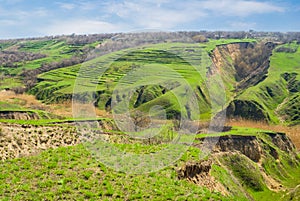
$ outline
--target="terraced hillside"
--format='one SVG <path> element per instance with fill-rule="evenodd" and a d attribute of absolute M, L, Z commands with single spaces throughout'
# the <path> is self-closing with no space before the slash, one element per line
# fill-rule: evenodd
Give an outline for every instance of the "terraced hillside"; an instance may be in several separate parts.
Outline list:
<path fill-rule="evenodd" d="M 134 70 L 136 78 L 145 76 L 143 73 L 147 72 L 149 79 L 144 86 L 139 85 L 135 92 L 132 102 L 133 107 L 143 110 L 148 110 L 152 106 L 161 104 L 166 105 L 167 113 L 171 117 L 177 114 L 187 116 L 186 109 L 179 108 L 178 103 L 168 101 L 175 99 L 170 97 L 173 92 L 177 93 L 189 88 L 196 94 L 199 106 L 201 109 L 202 118 L 209 118 L 211 113 L 216 113 L 225 104 L 222 98 L 224 91 L 219 93 L 217 81 L 222 81 L 216 78 L 218 75 L 211 76 L 209 81 L 207 74 L 209 69 L 213 64 L 207 54 L 218 44 L 234 42 L 238 42 L 241 40 L 221 40 L 219 41 L 213 41 L 208 44 L 202 44 L 176 43 L 142 46 L 138 48 L 125 50 L 103 56 L 87 62 L 83 64 L 55 70 L 42 74 L 38 78 L 40 81 L 31 91 L 37 98 L 50 103 L 63 101 L 71 98 L 76 78 L 80 79 L 77 73 L 81 67 L 85 71 L 83 76 L 88 77 L 83 82 L 89 85 L 84 91 L 95 91 L 97 99 L 96 104 L 100 109 L 109 109 L 112 95 L 115 86 L 125 84 L 121 82 L 125 79 L 132 79 L 128 84 L 132 84 L 132 87 L 137 87 L 133 83 L 138 81 L 134 78 L 126 75 Z M 156 82 L 155 80 L 163 82 L 156 87 L 147 86 Z M 194 119 L 199 119 L 199 115 L 194 115 L 192 108 L 190 110 L 192 114 L 188 115 Z M 183 99 L 179 101 L 186 105 L 188 101 Z M 214 106 L 214 111 L 210 111 L 212 103 Z M 185 82 L 186 88 L 179 78 Z M 167 71 L 164 74 L 160 71 Z"/>
<path fill-rule="evenodd" d="M 35 83 L 29 83 L 34 76 L 42 72 L 45 72 L 52 69 L 73 65 L 76 63 L 80 63 L 84 60 L 87 53 L 96 46 L 103 41 L 103 39 L 112 37 L 112 34 L 103 35 L 99 34 L 94 36 L 87 37 L 81 36 L 67 36 L 49 37 L 28 39 L 2 40 L 0 42 L 0 68 L 1 82 L 0 89 L 10 89 L 18 87 L 22 87 L 27 84 L 28 85 Z"/>
<path fill-rule="evenodd" d="M 182 43 L 144 46 L 134 50 L 130 49 L 97 58 L 84 64 L 56 70 L 39 75 L 39 84 L 30 91 L 38 98 L 47 102 L 60 102 L 71 98 L 76 77 L 80 67 L 91 72 L 84 76 L 90 76 L 90 89 L 96 92 L 97 100 L 96 105 L 101 109 L 110 109 L 110 102 L 112 97 L 113 89 L 126 74 L 134 69 L 141 69 L 147 65 L 153 65 L 147 69 L 149 74 L 157 72 L 162 66 L 174 70 L 188 82 L 198 99 L 199 106 L 202 110 L 202 118 L 209 118 L 210 114 L 228 106 L 228 116 L 259 120 L 264 120 L 276 123 L 283 122 L 296 125 L 299 121 L 299 108 L 297 104 L 299 90 L 298 47 L 296 43 L 280 45 L 264 42 L 255 43 L 231 41 L 223 41 L 213 42 L 203 45 Z M 136 90 L 132 106 L 139 109 L 146 110 L 169 99 L 170 93 L 176 89 L 184 91 L 182 82 L 181 89 L 176 81 L 177 77 L 170 72 L 155 76 L 161 76 L 157 79 L 173 81 L 171 92 L 167 92 L 166 87 L 160 87 L 143 86 Z M 187 116 L 187 109 L 180 109 L 176 103 L 165 103 L 169 114 L 178 114 L 182 112 L 183 116 Z M 277 51 L 283 48 L 292 48 L 296 51 L 286 52 Z M 223 83 L 218 83 L 214 76 L 221 76 Z M 106 62 L 112 58 L 116 59 L 108 67 Z M 226 93 L 226 101 L 222 99 L 222 93 Z M 213 112 L 211 109 L 212 105 L 216 105 Z M 223 87 L 225 92 L 219 92 Z M 193 119 L 198 119 L 192 113 Z M 93 66 L 97 68 L 88 68 Z M 182 100 L 185 105 L 186 101 Z M 128 77 L 125 79 L 133 79 Z"/>
<path fill-rule="evenodd" d="M 194 33 L 144 33 L 140 34 L 111 34 L 84 36 L 66 36 L 0 41 L 0 200 L 238 200 L 299 200 L 300 188 L 299 122 L 299 94 L 300 63 L 299 42 L 284 43 L 275 38 L 200 40 L 204 36 L 182 37 Z M 238 118 L 253 120 L 250 125 Z"/>
<path fill-rule="evenodd" d="M 39 99 L 50 101 L 58 101 L 70 98 L 73 92 L 74 83 L 77 75 L 77 70 L 81 67 L 85 69 L 84 75 L 88 79 L 83 83 L 90 82 L 90 88 L 86 88 L 85 91 L 92 90 L 96 87 L 96 92 L 98 95 L 96 105 L 102 109 L 109 109 L 112 93 L 116 85 L 124 84 L 125 80 L 120 78 L 125 76 L 128 72 L 135 70 L 135 77 L 139 78 L 143 78 L 143 73 L 147 72 L 152 77 L 145 81 L 154 86 L 141 86 L 136 90 L 135 99 L 133 102 L 133 107 L 140 107 L 142 106 L 146 108 L 151 107 L 151 104 L 156 104 L 164 101 L 171 113 L 180 113 L 179 106 L 174 103 L 169 102 L 171 99 L 170 87 L 174 89 L 180 86 L 180 76 L 190 84 L 194 90 L 199 89 L 203 79 L 196 69 L 195 69 L 182 58 L 174 54 L 166 51 L 161 51 L 156 46 L 128 53 L 124 52 L 119 52 L 108 56 L 117 58 L 105 72 L 105 67 L 106 57 L 93 60 L 87 63 L 88 67 L 83 66 L 70 67 L 66 69 L 61 69 L 43 74 L 38 78 L 43 81 L 31 90 Z M 175 43 L 173 49 L 194 47 L 193 55 L 188 55 L 192 58 L 198 59 L 198 55 L 202 55 L 200 59 L 206 60 L 207 65 L 211 65 L 208 57 L 202 53 L 203 49 L 190 45 L 178 44 L 176 47 Z M 199 101 L 201 105 L 207 113 L 209 106 L 205 98 L 198 92 L 199 96 Z M 135 87 L 133 83 L 138 81 L 135 78 L 126 76 L 129 83 Z M 173 72 L 165 73 L 161 72 L 172 68 Z M 155 87 L 155 75 L 157 80 L 161 82 Z M 97 69 L 88 68 L 93 65 L 97 65 Z M 49 100 L 48 94 L 55 94 Z M 121 54 L 126 54 L 119 58 Z M 146 71 L 142 67 L 148 68 Z M 166 86 L 168 85 L 175 85 L 173 86 Z M 203 93 L 208 93 L 204 91 Z"/>

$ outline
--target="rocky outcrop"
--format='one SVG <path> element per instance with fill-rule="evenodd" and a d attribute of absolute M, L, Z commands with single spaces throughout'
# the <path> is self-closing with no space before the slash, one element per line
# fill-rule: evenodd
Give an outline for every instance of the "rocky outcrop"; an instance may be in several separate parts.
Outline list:
<path fill-rule="evenodd" d="M 265 112 L 264 108 L 257 102 L 256 101 L 240 100 L 233 100 L 229 105 L 226 110 L 226 116 L 230 118 L 240 118 L 249 119 L 257 121 L 269 121 L 270 119 L 269 115 Z"/>
<path fill-rule="evenodd" d="M 216 139 L 216 137 L 207 137 L 204 139 L 200 139 L 201 143 L 199 144 L 195 144 L 197 147 L 202 148 L 203 146 L 211 150 L 216 153 L 223 152 L 232 152 L 237 151 L 241 153 L 249 158 L 254 161 L 257 162 L 261 159 L 263 152 L 258 140 L 256 136 L 243 136 L 233 135 L 230 135 L 226 136 L 222 136 L 218 138 L 220 139 Z M 217 142 L 215 141 L 218 140 Z"/>
<path fill-rule="evenodd" d="M 178 178 L 182 180 L 185 179 L 198 185 L 203 186 L 204 186 L 212 191 L 216 191 L 220 192 L 224 195 L 228 195 L 228 193 L 224 186 L 217 181 L 210 173 L 212 166 L 212 161 L 210 160 L 203 160 L 205 161 L 195 162 L 188 162 L 182 166 L 182 167 L 177 170 Z"/>
<path fill-rule="evenodd" d="M 255 162 L 260 162 L 263 157 L 268 153 L 274 158 L 277 159 L 280 157 L 278 151 L 280 150 L 290 155 L 294 155 L 296 149 L 294 145 L 290 139 L 285 134 L 279 133 L 270 133 L 266 132 L 262 134 L 268 136 L 272 139 L 271 144 L 266 143 L 265 141 L 257 136 L 230 135 L 217 137 L 208 137 L 199 139 L 200 143 L 196 142 L 193 145 L 202 149 L 204 147 L 209 150 L 212 150 L 213 153 L 230 152 L 238 152 L 246 156 L 250 159 Z"/>
<path fill-rule="evenodd" d="M 256 137 L 254 136 L 225 136 L 220 138 L 218 143 L 216 145 L 215 150 L 221 152 L 238 151 L 240 152 L 255 162 L 259 162 L 261 158 L 262 154 L 262 150 L 258 141 Z"/>
<path fill-rule="evenodd" d="M 292 141 L 287 137 L 288 136 L 282 133 L 278 133 L 274 134 L 270 133 L 269 135 L 272 139 L 272 141 L 274 144 L 275 145 L 281 150 L 291 154 L 292 153 L 293 153 L 296 148 L 294 144 L 293 145 Z"/>
<path fill-rule="evenodd" d="M 212 161 L 202 161 L 200 162 L 193 163 L 191 162 L 187 163 L 187 164 L 178 170 L 178 177 L 179 179 L 188 178 L 193 179 L 194 177 L 197 181 L 197 177 L 201 175 L 205 175 L 209 174 L 209 173 L 211 169 Z"/>

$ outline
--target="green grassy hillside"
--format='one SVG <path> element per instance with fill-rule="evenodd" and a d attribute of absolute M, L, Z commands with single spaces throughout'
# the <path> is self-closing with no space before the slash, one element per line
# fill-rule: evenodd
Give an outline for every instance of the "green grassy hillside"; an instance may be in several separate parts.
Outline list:
<path fill-rule="evenodd" d="M 27 61 L 14 63 L 18 67 L 11 68 L 1 67 L 0 70 L 1 71 L 11 75 L 16 75 L 20 74 L 22 70 L 40 68 L 41 64 L 48 63 L 56 62 L 61 60 L 71 58 L 75 54 L 80 54 L 80 52 L 85 46 L 83 45 L 76 45 L 68 44 L 66 40 L 46 40 L 41 39 L 41 40 L 31 40 L 16 42 L 10 45 L 5 46 L 5 48 L 2 48 L 2 51 L 13 51 L 24 52 L 39 53 L 47 56 L 44 58 L 38 59 L 31 61 Z M 4 45 L 1 42 L 0 45 Z M 91 45 L 86 46 L 86 47 L 90 46 Z M 95 45 L 97 44 L 90 44 Z"/>
<path fill-rule="evenodd" d="M 126 49 L 101 56 L 81 64 L 74 65 L 66 59 L 78 58 L 97 46 L 102 41 L 86 43 L 70 42 L 71 38 L 66 38 L 14 41 L 1 43 L 3 54 L 10 52 L 22 52 L 24 58 L 18 62 L 13 63 L 14 67 L 5 67 L 5 61 L 0 68 L 2 76 L 0 89 L 11 89 L 21 87 L 25 85 L 30 87 L 30 93 L 47 103 L 55 103 L 71 100 L 74 87 L 79 90 L 75 82 L 78 77 L 85 76 L 89 78 L 83 80 L 87 86 L 82 87 L 84 91 L 92 91 L 97 100 L 95 104 L 101 110 L 110 110 L 113 94 L 123 90 L 120 86 L 125 88 L 129 86 L 136 88 L 130 104 L 131 109 L 139 109 L 147 112 L 153 105 L 164 105 L 168 117 L 181 116 L 193 119 L 208 119 L 229 104 L 229 115 L 258 120 L 264 120 L 274 123 L 299 124 L 299 110 L 298 99 L 300 86 L 299 77 L 299 45 L 295 42 L 277 46 L 269 58 L 270 66 L 264 70 L 254 69 L 252 75 L 250 66 L 260 62 L 266 62 L 262 67 L 266 67 L 268 61 L 265 59 L 260 61 L 258 52 L 266 49 L 254 49 L 251 53 L 251 47 L 256 46 L 254 39 L 233 39 L 211 40 L 205 43 L 172 43 L 166 42 L 153 45 L 143 45 L 139 47 Z M 197 101 L 196 107 L 187 101 L 192 98 L 185 94 L 193 92 Z M 41 58 L 30 60 L 30 56 L 26 56 L 26 52 L 32 54 L 40 54 L 45 56 Z M 38 78 L 37 82 L 29 83 L 36 78 L 30 76 L 37 73 Z M 194 112 L 198 106 L 201 110 L 201 116 Z M 47 71 L 48 66 L 51 66 L 58 69 Z M 213 69 L 213 65 L 218 65 L 217 71 Z M 27 71 L 33 69 L 43 69 L 39 71 Z M 140 81 L 136 77 L 147 78 Z M 120 97 L 126 94 L 114 94 Z M 258 56 L 250 57 L 256 53 Z M 82 75 L 78 75 L 79 70 Z"/>
<path fill-rule="evenodd" d="M 46 38 L 32 39 L 16 40 L 0 41 L 0 45 L 1 49 L 0 54 L 0 89 L 12 89 L 26 85 L 26 76 L 24 76 L 27 71 L 49 66 L 67 65 L 70 61 L 74 62 L 80 58 L 85 56 L 89 50 L 94 49 L 98 44 L 103 41 L 99 38 L 98 42 L 92 41 L 90 43 L 83 41 L 81 41 L 76 38 L 65 36 L 66 37 Z M 27 74 L 31 75 L 32 73 Z"/>
<path fill-rule="evenodd" d="M 209 55 L 216 45 L 225 44 L 233 42 L 240 42 L 241 40 L 214 40 L 205 44 L 171 43 L 144 46 L 132 49 L 123 50 L 106 55 L 100 57 L 79 65 L 59 69 L 44 73 L 38 77 L 40 81 L 31 91 L 36 97 L 49 103 L 63 101 L 70 98 L 73 92 L 75 79 L 79 77 L 77 73 L 81 68 L 81 76 L 88 78 L 81 81 L 85 83 L 84 91 L 95 91 L 98 100 L 102 100 L 95 104 L 101 109 L 108 109 L 111 99 L 113 90 L 118 91 L 122 91 L 123 89 L 116 89 L 121 86 L 125 88 L 129 86 L 132 88 L 137 87 L 133 100 L 133 106 L 145 111 L 149 110 L 153 105 L 165 105 L 168 114 L 181 114 L 188 117 L 186 107 L 179 106 L 179 102 L 183 105 L 187 105 L 187 98 L 184 94 L 186 90 L 191 90 L 195 93 L 198 100 L 198 105 L 201 110 L 202 118 L 209 118 L 211 113 L 215 113 L 221 109 L 222 99 L 222 91 L 219 95 L 219 85 L 216 84 L 221 79 L 216 77 L 215 80 L 208 83 L 207 74 L 208 69 L 212 64 Z M 153 91 L 146 85 L 159 85 L 163 92 Z M 191 108 L 192 114 L 188 115 L 193 119 L 199 119 L 199 114 L 193 113 L 195 110 Z M 211 105 L 214 105 L 214 111 L 211 111 Z M 141 93 L 141 87 L 146 87 Z M 144 85 L 140 84 L 145 81 Z M 147 76 L 147 80 L 143 79 Z"/>
<path fill-rule="evenodd" d="M 253 199 L 258 200 L 267 200 L 271 197 L 278 200 L 288 200 L 293 196 L 289 194 L 299 182 L 299 161 L 293 157 L 293 149 L 289 154 L 276 145 L 270 136 L 275 135 L 275 133 L 252 129 L 234 128 L 233 130 L 223 134 L 223 137 L 239 135 L 257 140 L 253 141 L 262 147 L 262 165 L 252 161 L 250 151 L 246 156 L 228 146 L 231 151 L 214 153 L 204 160 L 213 160 L 209 176 L 201 178 L 224 187 L 222 193 L 210 190 L 206 187 L 185 179 L 179 179 L 178 170 L 188 164 L 192 164 L 198 160 L 202 152 L 196 145 L 191 147 L 183 154 L 181 158 L 172 165 L 157 172 L 139 175 L 117 172 L 108 168 L 92 157 L 90 153 L 83 144 L 75 146 L 48 150 L 34 156 L 8 160 L 0 163 L 0 177 L 3 182 L 0 185 L 0 199 L 5 200 L 43 199 L 50 200 L 66 199 L 87 200 L 122 200 L 126 199 L 131 200 L 135 199 L 140 200 L 148 199 L 153 200 L 245 200 Z M 121 141 L 111 144 L 123 151 L 141 154 L 149 154 L 165 148 L 163 144 L 153 145 L 142 144 L 138 142 Z M 269 182 L 263 175 L 263 171 L 269 179 L 275 179 L 274 187 L 280 184 L 277 190 L 270 190 Z M 195 175 L 202 174 L 193 169 Z"/>

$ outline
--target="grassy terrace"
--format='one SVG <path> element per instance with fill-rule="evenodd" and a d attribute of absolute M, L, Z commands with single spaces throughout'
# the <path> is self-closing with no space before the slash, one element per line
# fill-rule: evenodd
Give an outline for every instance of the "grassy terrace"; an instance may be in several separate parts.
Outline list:
<path fill-rule="evenodd" d="M 24 108 L 17 104 L 8 103 L 0 101 L 0 113 L 14 112 L 18 112 L 26 114 L 34 114 L 40 118 L 41 118 L 41 121 L 44 121 L 45 119 L 49 119 L 57 117 L 54 115 L 49 113 L 42 110 L 37 110 Z M 13 122 L 15 121 L 17 122 L 19 120 L 5 119 L 7 120 L 2 119 L 4 120 L 0 120 L 0 122 L 3 121 L 9 121 Z M 37 120 L 28 120 L 34 122 Z M 23 122 L 26 122 L 26 120 L 23 120 Z M 20 121 L 22 121 L 21 119 Z"/>
<path fill-rule="evenodd" d="M 24 125 L 37 125 L 44 126 L 52 125 L 63 124 L 61 125 L 68 123 L 80 122 L 93 121 L 97 121 L 112 122 L 112 120 L 107 118 L 103 118 L 83 119 L 75 119 L 71 118 L 57 119 L 56 118 L 46 119 L 40 118 L 42 119 L 30 120 L 24 120 L 6 119 L 0 119 L 0 122 L 7 123 L 12 123 Z M 39 112 L 41 111 L 37 111 L 33 110 L 32 112 Z"/>
<path fill-rule="evenodd" d="M 265 135 L 266 133 L 273 134 L 271 133 L 275 134 L 275 132 L 268 130 L 259 129 L 255 128 L 237 127 L 232 127 L 230 131 L 218 133 L 206 134 L 198 134 L 197 133 L 196 138 L 215 137 L 226 136 L 230 135 L 245 136 L 258 136 Z"/>
<path fill-rule="evenodd" d="M 3 90 L 8 88 L 11 89 L 11 88 L 23 86 L 23 84 L 20 79 L 16 78 L 6 78 L 0 81 L 0 90 Z"/>
<path fill-rule="evenodd" d="M 221 39 L 217 40 L 210 40 L 207 44 L 203 46 L 206 50 L 209 53 L 213 51 L 216 47 L 220 45 L 232 43 L 247 42 L 255 42 L 258 40 L 254 39 Z"/>

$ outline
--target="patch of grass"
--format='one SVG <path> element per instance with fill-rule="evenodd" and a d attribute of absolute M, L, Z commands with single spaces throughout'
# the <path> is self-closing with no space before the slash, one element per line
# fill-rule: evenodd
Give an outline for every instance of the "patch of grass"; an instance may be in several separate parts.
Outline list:
<path fill-rule="evenodd" d="M 1 101 L 0 102 L 0 111 L 7 110 L 17 110 L 22 108 L 17 104 L 14 104 Z"/>
<path fill-rule="evenodd" d="M 256 40 L 254 39 L 219 39 L 217 40 L 209 40 L 209 42 L 204 45 L 203 45 L 208 53 L 211 53 L 217 46 L 231 43 L 249 42 L 256 42 Z"/>
<path fill-rule="evenodd" d="M 247 127 L 235 126 L 231 128 L 230 131 L 216 133 L 208 134 L 202 133 L 204 134 L 198 134 L 197 133 L 196 138 L 215 137 L 231 135 L 246 136 L 258 136 L 263 135 L 266 133 L 272 133 L 276 134 L 273 131 L 265 129 L 255 128 Z"/>
<path fill-rule="evenodd" d="M 248 200 L 247 196 L 246 196 L 244 191 L 243 193 L 243 188 L 234 180 L 233 179 L 229 172 L 224 167 L 217 165 L 214 164 L 212 167 L 211 174 L 213 176 L 223 185 L 228 188 L 226 190 L 235 196 L 237 200 Z"/>
<path fill-rule="evenodd" d="M 19 78 L 15 77 L 11 78 L 5 78 L 1 80 L 0 81 L 0 91 L 6 89 L 11 89 L 16 87 L 20 87 L 24 85 L 23 84 Z M 0 70 L 1 72 L 1 68 L 0 66 Z"/>
<path fill-rule="evenodd" d="M 242 155 L 236 154 L 231 154 L 233 155 L 225 156 L 223 158 L 223 163 L 225 163 L 233 172 L 234 176 L 238 178 L 239 179 L 241 184 L 247 188 L 248 188 L 256 192 L 263 191 L 264 188 L 266 188 L 261 175 L 259 174 L 259 170 L 257 166 L 252 163 L 250 159 Z"/>
<path fill-rule="evenodd" d="M 37 156 L 34 156 L 1 162 L 0 170 L 1 174 L 1 178 L 0 199 L 6 199 L 21 200 L 28 199 L 45 199 L 54 196 L 50 199 L 74 199 L 78 200 L 89 199 L 113 200 L 117 199 L 121 200 L 128 199 L 169 200 L 167 199 L 192 200 L 231 200 L 234 198 L 227 198 L 217 193 L 213 193 L 204 188 L 188 182 L 184 180 L 177 180 L 175 171 L 172 166 L 158 172 L 147 175 L 129 175 L 108 169 L 97 161 L 91 158 L 89 154 L 82 145 L 73 147 L 61 148 L 46 151 Z M 42 177 L 36 177 L 34 173 L 43 172 Z M 19 178 L 19 182 L 12 182 L 15 177 Z M 16 165 L 21 169 L 15 170 Z M 62 170 L 65 173 L 61 174 Z"/>

